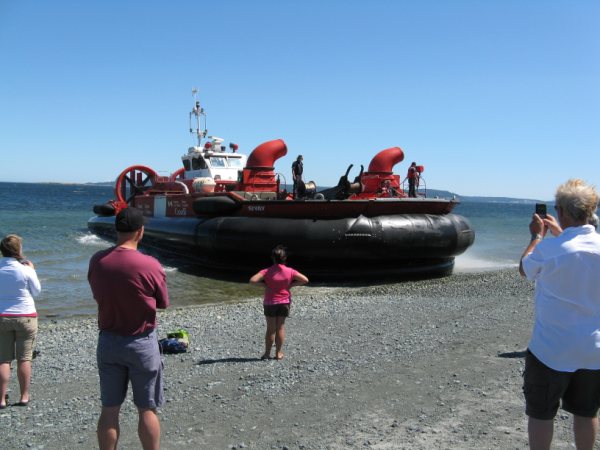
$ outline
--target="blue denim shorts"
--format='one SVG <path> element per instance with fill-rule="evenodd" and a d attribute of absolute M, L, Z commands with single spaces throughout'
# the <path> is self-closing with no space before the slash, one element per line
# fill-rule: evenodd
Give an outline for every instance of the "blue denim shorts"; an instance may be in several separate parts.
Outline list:
<path fill-rule="evenodd" d="M 163 360 L 159 348 L 156 331 L 152 331 L 143 335 L 131 336 L 122 336 L 101 330 L 99 336 L 97 350 L 97 360 L 100 382 L 100 389 L 102 406 L 107 407 L 119 406 L 124 402 L 127 392 L 129 381 L 131 381 L 134 405 L 142 409 L 154 409 L 164 404 L 163 389 Z"/>

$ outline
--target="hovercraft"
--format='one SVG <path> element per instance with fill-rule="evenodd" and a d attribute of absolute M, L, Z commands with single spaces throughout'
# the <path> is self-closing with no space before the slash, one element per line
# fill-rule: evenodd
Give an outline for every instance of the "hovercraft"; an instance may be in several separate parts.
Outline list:
<path fill-rule="evenodd" d="M 182 167 L 169 176 L 161 176 L 148 166 L 136 165 L 124 169 L 116 179 L 114 199 L 93 208 L 95 215 L 87 223 L 94 234 L 115 239 L 114 216 L 129 205 L 141 209 L 146 217 L 143 245 L 209 269 L 249 273 L 268 264 L 271 249 L 280 243 L 287 247 L 291 265 L 312 277 L 321 278 L 355 276 L 378 278 L 400 275 L 413 276 L 443 276 L 451 273 L 455 256 L 465 251 L 474 242 L 474 232 L 466 218 L 450 213 L 459 202 L 455 199 L 427 198 L 423 179 L 415 197 L 409 197 L 399 175 L 393 173 L 393 167 L 405 158 L 399 146 L 382 150 L 373 157 L 366 172 L 362 166 L 359 175 L 349 181 L 350 165 L 335 187 L 319 190 L 313 181 L 301 182 L 295 192 L 287 192 L 284 176 L 275 172 L 275 161 L 287 154 L 287 146 L 282 139 L 265 142 L 254 149 L 248 157 L 238 152 L 238 145 L 231 143 L 228 151 L 221 138 L 207 135 L 204 111 L 197 100 L 190 116 L 190 130 L 196 134 L 197 143 L 182 156 Z M 196 124 L 195 131 L 191 123 L 194 117 Z M 419 165 L 418 172 L 423 173 L 424 167 Z"/>

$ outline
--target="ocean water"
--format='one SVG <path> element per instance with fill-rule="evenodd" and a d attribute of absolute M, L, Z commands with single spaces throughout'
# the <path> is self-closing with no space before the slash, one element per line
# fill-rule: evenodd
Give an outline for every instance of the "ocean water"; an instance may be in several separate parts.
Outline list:
<path fill-rule="evenodd" d="M 507 268 L 513 268 L 517 270 L 520 258 L 530 238 L 529 225 L 534 209 L 533 203 L 463 202 L 453 212 L 468 218 L 475 231 L 475 243 L 464 253 L 456 258 L 454 272 L 482 272 Z"/>
<path fill-rule="evenodd" d="M 108 186 L 13 183 L 0 183 L 0 236 L 15 232 L 24 238 L 24 254 L 34 263 L 42 285 L 42 292 L 36 300 L 36 305 L 42 318 L 94 314 L 96 309 L 87 281 L 87 270 L 89 258 L 98 250 L 109 247 L 111 243 L 92 235 L 87 229 L 87 220 L 93 215 L 92 206 L 113 198 L 113 188 Z M 506 203 L 470 203 L 465 202 L 456 207 L 455 212 L 468 218 L 476 232 L 475 244 L 456 259 L 455 272 L 473 272 L 495 270 L 516 266 L 529 237 L 528 225 L 533 209 L 532 204 Z M 161 261 L 165 267 L 172 304 L 178 306 L 193 304 L 235 301 L 245 298 L 261 296 L 261 292 L 243 281 L 224 281 L 201 276 L 192 267 L 187 268 L 161 257 Z"/>

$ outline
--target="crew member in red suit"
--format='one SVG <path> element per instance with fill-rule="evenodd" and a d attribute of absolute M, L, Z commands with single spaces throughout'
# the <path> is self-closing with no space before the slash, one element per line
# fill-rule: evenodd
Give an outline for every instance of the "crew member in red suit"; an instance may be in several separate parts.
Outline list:
<path fill-rule="evenodd" d="M 409 194 L 408 192 L 409 197 L 417 198 L 416 190 L 417 185 L 418 187 L 419 178 L 420 174 L 417 168 L 416 162 L 412 162 L 408 170 L 407 176 L 409 185 Z"/>

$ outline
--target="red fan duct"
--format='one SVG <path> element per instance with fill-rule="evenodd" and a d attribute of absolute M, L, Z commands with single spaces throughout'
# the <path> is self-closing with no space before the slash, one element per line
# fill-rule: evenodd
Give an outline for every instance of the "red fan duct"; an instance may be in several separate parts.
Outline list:
<path fill-rule="evenodd" d="M 392 173 L 394 165 L 404 160 L 404 154 L 400 147 L 393 147 L 381 151 L 376 155 L 374 156 L 369 165 L 368 169 L 368 173 Z"/>
<path fill-rule="evenodd" d="M 278 189 L 274 171 L 274 165 L 276 160 L 287 154 L 287 146 L 283 140 L 279 139 L 266 142 L 260 145 L 254 149 L 248 158 L 246 166 L 243 170 L 242 180 L 240 190 L 249 191 L 269 191 L 276 192 Z"/>
<path fill-rule="evenodd" d="M 250 169 L 269 168 L 274 169 L 274 162 L 287 154 L 287 147 L 285 142 L 281 139 L 264 142 L 254 149 L 248 158 L 246 165 L 246 168 Z"/>
<path fill-rule="evenodd" d="M 366 172 L 361 177 L 361 193 L 357 196 L 368 196 L 379 192 L 386 181 L 389 180 L 390 186 L 400 192 L 400 183 L 399 176 L 393 174 L 393 166 L 404 159 L 404 154 L 400 147 L 393 147 L 381 151 L 373 157 Z"/>

